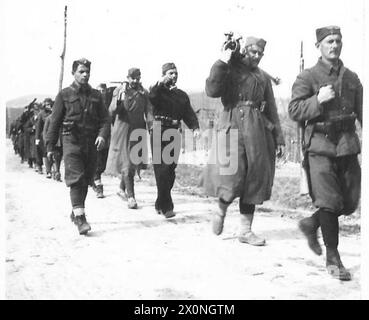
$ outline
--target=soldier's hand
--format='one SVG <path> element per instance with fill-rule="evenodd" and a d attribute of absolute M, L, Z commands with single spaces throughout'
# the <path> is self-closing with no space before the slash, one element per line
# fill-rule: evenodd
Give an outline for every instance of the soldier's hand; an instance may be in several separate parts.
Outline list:
<path fill-rule="evenodd" d="M 169 86 L 172 82 L 172 79 L 167 75 L 163 75 L 161 79 L 160 78 L 159 83 L 161 83 L 165 85 L 165 86 Z"/>
<path fill-rule="evenodd" d="M 276 150 L 276 154 L 277 158 L 281 158 L 285 153 L 285 146 L 283 145 L 278 145 Z"/>
<path fill-rule="evenodd" d="M 105 139 L 102 137 L 98 136 L 96 139 L 95 144 L 97 147 L 97 151 L 101 151 L 103 148 L 105 144 Z"/>
<path fill-rule="evenodd" d="M 40 141 L 39 139 L 35 139 L 35 145 L 39 145 Z"/>
<path fill-rule="evenodd" d="M 219 59 L 224 62 L 227 63 L 230 61 L 231 57 L 233 52 L 232 49 L 228 48 L 227 49 L 225 48 L 226 44 L 227 43 L 225 43 L 222 48 L 220 57 Z"/>
<path fill-rule="evenodd" d="M 49 160 L 50 161 L 54 160 L 53 159 L 54 152 L 53 151 L 49 151 L 48 153 L 47 151 L 47 157 Z"/>
<path fill-rule="evenodd" d="M 321 87 L 319 90 L 317 98 L 319 103 L 321 104 L 325 102 L 327 102 L 335 98 L 335 92 L 332 85 L 328 85 Z"/>

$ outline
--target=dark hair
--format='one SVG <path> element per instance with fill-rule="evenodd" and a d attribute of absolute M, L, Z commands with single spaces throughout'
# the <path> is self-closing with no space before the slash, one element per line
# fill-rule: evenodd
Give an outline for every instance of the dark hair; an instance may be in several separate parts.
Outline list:
<path fill-rule="evenodd" d="M 83 58 L 76 60 L 73 62 L 72 69 L 73 74 L 77 69 L 79 65 L 83 65 L 87 67 L 90 71 L 90 68 L 91 62 L 88 60 L 84 58 Z"/>

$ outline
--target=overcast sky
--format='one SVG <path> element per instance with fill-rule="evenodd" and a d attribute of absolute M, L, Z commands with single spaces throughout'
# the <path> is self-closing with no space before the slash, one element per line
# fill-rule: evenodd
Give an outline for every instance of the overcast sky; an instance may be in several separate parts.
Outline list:
<path fill-rule="evenodd" d="M 283 84 L 275 89 L 276 96 L 289 96 L 291 86 L 298 72 L 300 41 L 304 41 L 305 67 L 310 66 L 316 62 L 318 52 L 314 45 L 316 27 L 334 24 L 341 26 L 344 44 L 342 58 L 345 64 L 360 75 L 364 64 L 364 0 L 312 0 L 308 1 L 286 0 L 273 1 L 267 0 L 250 1 L 246 0 L 203 1 L 197 0 L 178 1 L 174 0 L 96 1 L 50 1 L 38 0 L 32 1 L 0 0 L 2 44 L 6 48 L 0 52 L 5 69 L 5 101 L 27 94 L 36 93 L 57 94 L 60 69 L 60 57 L 63 41 L 63 24 L 64 4 L 68 5 L 67 45 L 63 86 L 69 85 L 73 80 L 71 73 L 72 61 L 83 56 L 92 61 L 90 84 L 94 86 L 101 82 L 125 80 L 128 68 L 135 66 L 141 68 L 143 85 L 147 87 L 157 80 L 161 73 L 161 64 L 170 61 L 176 62 L 179 72 L 178 86 L 188 92 L 203 90 L 206 77 L 213 62 L 218 58 L 225 31 L 232 30 L 245 36 L 253 35 L 262 37 L 267 40 L 265 54 L 260 66 L 274 76 L 282 78 Z"/>

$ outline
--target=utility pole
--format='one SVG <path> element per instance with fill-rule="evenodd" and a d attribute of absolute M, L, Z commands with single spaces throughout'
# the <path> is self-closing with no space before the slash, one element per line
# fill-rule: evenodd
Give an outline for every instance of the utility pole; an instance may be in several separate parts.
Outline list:
<path fill-rule="evenodd" d="M 64 68 L 64 61 L 66 50 L 66 46 L 67 28 L 67 6 L 65 6 L 64 13 L 64 35 L 63 46 L 63 50 L 60 56 L 61 60 L 61 68 L 59 80 L 59 91 L 63 90 L 62 89 L 63 82 Z"/>

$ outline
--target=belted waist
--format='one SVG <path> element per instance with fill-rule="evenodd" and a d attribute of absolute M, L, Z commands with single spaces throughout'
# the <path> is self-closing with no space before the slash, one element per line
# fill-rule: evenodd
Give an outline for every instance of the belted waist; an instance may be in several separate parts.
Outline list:
<path fill-rule="evenodd" d="M 266 105 L 266 101 L 254 102 L 256 101 L 248 100 L 242 100 L 241 98 L 239 105 L 238 103 L 237 107 L 242 107 L 244 106 L 252 108 L 259 109 L 261 113 L 262 112 L 264 111 Z"/>
<path fill-rule="evenodd" d="M 160 121 L 162 126 L 165 127 L 174 128 L 178 129 L 180 126 L 180 120 L 174 119 L 170 117 L 166 116 L 155 115 L 154 118 L 156 121 Z"/>
<path fill-rule="evenodd" d="M 322 122 L 318 122 L 314 123 L 314 132 L 325 134 L 327 138 L 331 140 L 332 142 L 336 143 L 340 135 L 345 132 L 354 132 L 356 128 L 355 123 L 356 115 L 347 115 L 349 116 L 344 116 L 333 119 L 329 121 Z"/>
<path fill-rule="evenodd" d="M 317 132 L 326 133 L 324 134 L 328 134 L 333 131 L 332 130 L 338 133 L 341 132 L 354 131 L 355 129 L 355 124 L 356 114 L 353 113 L 353 114 L 338 116 L 330 119 L 330 120 L 322 122 L 318 122 L 314 123 L 314 130 Z"/>

